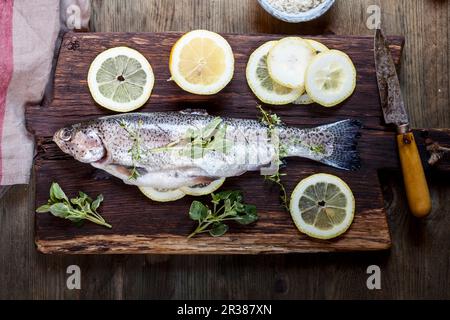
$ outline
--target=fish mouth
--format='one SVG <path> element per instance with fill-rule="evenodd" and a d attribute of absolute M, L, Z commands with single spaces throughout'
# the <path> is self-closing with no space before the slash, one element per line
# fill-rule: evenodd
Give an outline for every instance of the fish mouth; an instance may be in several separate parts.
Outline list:
<path fill-rule="evenodd" d="M 59 147 L 59 143 L 58 142 L 59 138 L 58 138 L 62 129 L 57 130 L 53 135 L 52 140 L 52 141 L 56 143 Z"/>
<path fill-rule="evenodd" d="M 64 141 L 60 138 L 61 134 L 61 133 L 64 128 L 57 130 L 54 134 L 52 138 L 52 140 L 63 152 L 67 153 L 67 150 L 66 150 Z"/>

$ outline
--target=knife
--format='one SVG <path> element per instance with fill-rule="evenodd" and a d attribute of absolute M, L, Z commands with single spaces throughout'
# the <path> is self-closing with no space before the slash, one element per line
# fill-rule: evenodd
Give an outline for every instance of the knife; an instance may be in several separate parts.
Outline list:
<path fill-rule="evenodd" d="M 394 124 L 397 129 L 397 143 L 407 197 L 410 210 L 415 217 L 425 217 L 431 212 L 431 201 L 428 187 L 415 139 L 409 125 L 409 121 L 403 100 L 399 81 L 389 47 L 381 29 L 377 29 L 375 37 L 375 43 L 374 48 L 376 73 L 381 103 L 383 113 L 386 124 Z"/>

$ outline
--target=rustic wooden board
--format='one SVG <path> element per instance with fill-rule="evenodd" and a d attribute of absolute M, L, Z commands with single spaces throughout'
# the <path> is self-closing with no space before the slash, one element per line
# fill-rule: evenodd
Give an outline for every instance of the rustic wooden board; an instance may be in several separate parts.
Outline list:
<path fill-rule="evenodd" d="M 38 141 L 38 152 L 35 163 L 36 181 L 36 206 L 46 202 L 51 181 L 58 181 L 67 193 L 71 195 L 81 190 L 93 195 L 101 193 L 106 197 L 101 212 L 114 227 L 110 230 L 87 223 L 81 228 L 46 214 L 36 215 L 35 235 L 38 250 L 44 253 L 220 253 L 244 254 L 366 250 L 388 249 L 391 244 L 377 172 L 381 168 L 398 166 L 393 131 L 384 126 L 382 121 L 373 63 L 373 39 L 369 37 L 343 37 L 339 36 L 313 37 L 331 47 L 345 51 L 352 57 L 359 73 L 356 93 L 339 108 L 327 109 L 316 106 L 287 106 L 274 108 L 288 125 L 312 126 L 349 118 L 358 119 L 365 124 L 359 144 L 362 160 L 362 169 L 356 172 L 346 172 L 330 168 L 305 159 L 289 159 L 286 181 L 289 193 L 300 179 L 317 172 L 328 172 L 342 177 L 354 191 L 356 202 L 356 215 L 353 225 L 345 235 L 333 241 L 317 241 L 300 234 L 293 224 L 289 214 L 280 209 L 277 189 L 265 183 L 259 173 L 249 173 L 242 177 L 227 179 L 223 189 L 242 189 L 248 202 L 258 204 L 260 219 L 255 225 L 243 227 L 233 225 L 230 232 L 221 238 L 200 237 L 188 240 L 186 236 L 195 226 L 186 214 L 192 198 L 187 197 L 171 204 L 157 204 L 147 199 L 133 187 L 125 185 L 117 179 L 99 179 L 97 171 L 91 166 L 79 163 L 63 154 L 50 140 L 54 132 L 62 126 L 110 113 L 95 105 L 89 93 L 86 82 L 87 71 L 90 63 L 98 53 L 110 47 L 126 45 L 139 50 L 150 60 L 156 77 L 156 84 L 151 99 L 140 111 L 164 111 L 204 107 L 212 114 L 254 119 L 258 114 L 255 107 L 258 103 L 245 82 L 245 66 L 250 53 L 265 41 L 276 39 L 281 36 L 257 35 L 225 35 L 233 48 L 236 60 L 234 79 L 222 92 L 214 96 L 204 97 L 186 93 L 169 81 L 168 60 L 171 47 L 181 34 L 177 33 L 89 33 L 81 34 L 67 33 L 64 38 L 55 74 L 53 99 L 48 106 L 27 108 L 27 125 Z M 395 62 L 400 62 L 403 38 L 394 36 L 391 40 Z"/>

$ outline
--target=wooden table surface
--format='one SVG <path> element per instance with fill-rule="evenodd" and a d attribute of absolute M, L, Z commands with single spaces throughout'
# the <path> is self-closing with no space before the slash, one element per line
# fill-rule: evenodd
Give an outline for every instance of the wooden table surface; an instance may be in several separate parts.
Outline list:
<path fill-rule="evenodd" d="M 151 298 L 184 299 L 202 298 L 267 299 L 335 299 L 450 298 L 450 186 L 447 178 L 433 177 L 430 185 L 433 204 L 433 211 L 429 218 L 421 221 L 412 218 L 408 211 L 400 174 L 396 172 L 381 172 L 380 177 L 384 190 L 393 245 L 390 251 L 374 253 L 324 254 L 300 254 L 280 256 L 130 256 L 47 256 L 36 253 L 34 244 L 33 215 L 34 185 L 13 187 L 0 202 L 0 299 L 22 298 L 75 299 L 81 298 L 116 299 Z M 95 0 L 93 4 L 92 31 L 187 31 L 192 29 L 203 28 L 218 32 L 299 34 L 321 34 L 326 33 L 362 35 L 373 34 L 366 26 L 368 5 L 376 4 L 381 7 L 383 25 L 386 33 L 404 35 L 406 39 L 401 75 L 405 98 L 413 127 L 450 128 L 449 80 L 450 2 L 434 0 L 339 0 L 327 15 L 314 22 L 298 25 L 292 25 L 276 20 L 264 12 L 257 4 L 256 0 Z M 73 264 L 80 266 L 82 274 L 81 290 L 68 290 L 66 286 L 66 268 Z M 366 268 L 371 265 L 378 265 L 381 269 L 381 290 L 368 290 Z"/>

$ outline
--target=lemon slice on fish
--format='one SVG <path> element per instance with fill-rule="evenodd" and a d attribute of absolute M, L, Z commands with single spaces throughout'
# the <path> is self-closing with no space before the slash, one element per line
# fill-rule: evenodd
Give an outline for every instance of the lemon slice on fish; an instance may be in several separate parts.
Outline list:
<path fill-rule="evenodd" d="M 329 51 L 329 48 L 323 44 L 317 41 L 310 39 L 306 39 L 306 40 L 313 48 L 316 52 L 318 54 L 322 52 L 324 52 Z M 314 103 L 314 100 L 307 94 L 309 93 L 305 93 L 292 103 L 294 104 L 301 105 L 308 105 Z"/>
<path fill-rule="evenodd" d="M 304 93 L 305 87 L 305 76 L 308 66 L 316 54 L 316 52 L 309 42 L 299 37 L 287 37 L 278 41 L 270 50 L 268 55 L 267 62 L 269 73 L 272 79 L 281 85 L 291 88 L 296 88 Z"/>
<path fill-rule="evenodd" d="M 107 50 L 99 54 L 90 65 L 88 76 L 88 83 L 89 89 L 94 100 L 100 105 L 108 109 L 119 112 L 127 112 L 132 111 L 140 107 L 147 102 L 151 94 L 154 84 L 154 76 L 151 65 L 148 61 L 142 54 L 135 50 L 127 47 L 116 47 Z"/>
<path fill-rule="evenodd" d="M 306 72 L 306 90 L 309 96 L 316 102 L 324 106 L 329 107 L 336 106 L 351 96 L 356 88 L 356 80 L 357 76 L 355 67 L 349 56 L 343 52 L 336 50 L 330 50 L 319 54 L 313 59 Z"/>
<path fill-rule="evenodd" d="M 184 197 L 185 193 L 178 189 L 171 190 L 169 189 L 157 189 L 150 187 L 139 187 L 139 190 L 147 197 L 154 201 L 159 202 L 170 202 L 178 200 Z"/>
<path fill-rule="evenodd" d="M 188 92 L 201 95 L 211 95 L 216 93 L 223 89 L 232 79 L 234 72 L 234 57 L 232 49 L 228 42 L 221 36 L 216 33 L 204 30 L 195 30 L 185 34 L 176 42 L 171 51 L 169 64 L 171 77 L 182 89 Z"/>
<path fill-rule="evenodd" d="M 355 208 L 355 201 L 351 190 L 347 184 L 342 180 L 335 176 L 327 174 L 316 174 L 305 179 L 300 182 L 295 189 L 291 197 L 290 204 L 290 211 L 295 224 L 300 231 L 312 237 L 325 240 L 337 237 L 347 231 L 353 221 Z"/>
<path fill-rule="evenodd" d="M 209 183 L 200 184 L 193 186 L 180 188 L 180 192 L 181 191 L 188 195 L 195 196 L 201 196 L 210 194 L 220 188 L 223 184 L 225 180 L 225 178 L 221 178 L 221 179 L 216 180 Z"/>
<path fill-rule="evenodd" d="M 294 89 L 285 87 L 272 80 L 269 74 L 267 63 L 267 56 L 269 51 L 278 41 L 270 41 L 257 48 L 251 55 L 247 64 L 246 73 L 247 82 L 249 86 L 258 99 L 265 103 L 275 105 L 281 105 L 288 104 L 292 102 L 302 95 L 302 91 L 298 89 Z"/>

